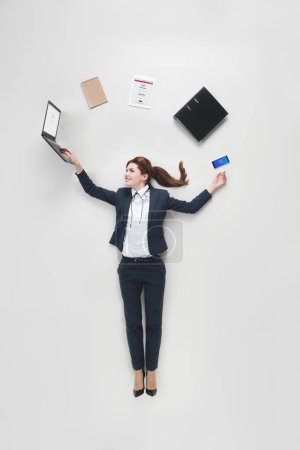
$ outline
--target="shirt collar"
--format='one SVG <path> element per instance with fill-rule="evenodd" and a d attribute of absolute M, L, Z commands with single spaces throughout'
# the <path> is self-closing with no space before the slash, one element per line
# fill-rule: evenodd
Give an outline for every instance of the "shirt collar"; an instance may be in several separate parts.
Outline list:
<path fill-rule="evenodd" d="M 132 187 L 131 191 L 133 197 L 137 192 L 140 196 L 143 196 L 147 190 L 148 190 L 149 186 L 147 183 L 144 187 L 139 190 L 138 191 L 133 188 Z"/>

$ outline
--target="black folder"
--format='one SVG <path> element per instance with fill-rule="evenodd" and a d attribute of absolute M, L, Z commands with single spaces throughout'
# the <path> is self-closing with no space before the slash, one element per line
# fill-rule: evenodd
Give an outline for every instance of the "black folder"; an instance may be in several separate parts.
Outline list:
<path fill-rule="evenodd" d="M 190 132 L 197 141 L 201 140 L 221 122 L 228 114 L 228 113 L 206 88 L 204 87 L 198 91 L 196 95 L 191 98 L 173 117 Z"/>

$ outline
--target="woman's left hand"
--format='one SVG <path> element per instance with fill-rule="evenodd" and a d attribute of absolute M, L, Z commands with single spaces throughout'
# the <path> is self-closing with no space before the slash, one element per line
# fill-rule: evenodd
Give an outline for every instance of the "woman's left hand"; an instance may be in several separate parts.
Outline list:
<path fill-rule="evenodd" d="M 226 175 L 226 171 L 225 171 L 218 173 L 213 180 L 210 186 L 207 190 L 212 194 L 215 190 L 219 188 L 226 183 L 227 180 Z"/>

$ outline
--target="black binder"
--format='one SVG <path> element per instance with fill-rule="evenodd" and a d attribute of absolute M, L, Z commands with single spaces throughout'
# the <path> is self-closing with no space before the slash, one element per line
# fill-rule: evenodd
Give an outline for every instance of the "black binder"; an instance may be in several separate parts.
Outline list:
<path fill-rule="evenodd" d="M 224 119 L 229 114 L 205 87 L 203 88 L 198 91 L 196 95 L 189 100 L 173 117 L 191 133 L 194 138 L 198 141 L 202 139 Z"/>

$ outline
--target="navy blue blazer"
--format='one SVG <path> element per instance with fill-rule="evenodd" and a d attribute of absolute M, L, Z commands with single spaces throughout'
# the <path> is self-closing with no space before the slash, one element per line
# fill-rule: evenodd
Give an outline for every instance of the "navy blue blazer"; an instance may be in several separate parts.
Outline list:
<path fill-rule="evenodd" d="M 194 214 L 213 196 L 205 189 L 190 202 L 179 200 L 171 197 L 167 190 L 155 188 L 149 183 L 150 191 L 150 202 L 148 220 L 148 245 L 150 254 L 154 255 L 162 253 L 168 248 L 164 237 L 163 224 L 167 210 L 172 210 L 184 213 Z M 77 175 L 77 176 L 85 192 L 91 196 L 106 202 L 116 207 L 116 222 L 115 229 L 109 242 L 114 245 L 122 252 L 126 229 L 129 209 L 132 198 L 131 187 L 120 188 L 115 192 L 95 185 L 84 170 Z"/>

